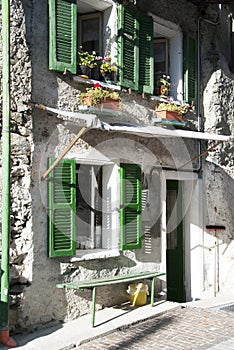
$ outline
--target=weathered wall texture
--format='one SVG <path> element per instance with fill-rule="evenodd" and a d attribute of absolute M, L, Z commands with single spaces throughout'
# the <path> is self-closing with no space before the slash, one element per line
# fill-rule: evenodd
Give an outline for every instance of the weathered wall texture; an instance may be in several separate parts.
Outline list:
<path fill-rule="evenodd" d="M 47 0 L 14 0 L 11 4 L 11 56 L 12 164 L 11 205 L 12 209 L 11 248 L 11 263 L 10 267 L 12 300 L 11 307 L 11 324 L 13 328 L 30 330 L 48 323 L 76 317 L 90 311 L 90 292 L 64 292 L 55 288 L 56 283 L 60 281 L 112 275 L 139 268 L 159 268 L 161 263 L 160 238 L 161 222 L 156 222 L 153 234 L 153 252 L 146 260 L 146 255 L 130 252 L 106 259 L 72 262 L 68 259 L 48 259 L 47 254 L 47 182 L 40 179 L 47 166 L 47 157 L 58 156 L 79 129 L 77 125 L 65 122 L 53 115 L 37 110 L 32 110 L 23 105 L 22 101 L 32 101 L 52 107 L 73 111 L 77 109 L 79 91 L 85 87 L 74 82 L 71 77 L 48 70 L 48 15 Z M 233 130 L 233 76 L 229 71 L 226 61 L 228 54 L 220 43 L 220 39 L 226 36 L 227 30 L 224 23 L 215 32 L 213 24 L 201 22 L 202 72 L 202 94 L 204 88 L 204 116 L 203 123 L 206 130 L 228 134 Z M 205 224 L 219 223 L 226 226 L 226 233 L 219 233 L 220 253 L 220 288 L 228 288 L 228 282 L 233 275 L 233 226 L 234 220 L 232 211 L 233 205 L 233 145 L 224 143 L 211 154 L 215 161 L 204 163 L 203 171 L 205 195 L 204 202 Z M 78 155 L 93 147 L 100 148 L 105 155 L 113 159 L 120 154 L 119 140 L 115 143 L 116 137 L 126 143 L 122 150 L 124 158 L 133 161 L 137 159 L 149 176 L 152 164 L 175 166 L 182 165 L 197 152 L 196 142 L 190 144 L 180 141 L 176 144 L 171 140 L 160 142 L 156 140 L 96 131 L 85 133 L 84 139 L 78 142 L 72 151 Z M 198 11 L 196 7 L 186 1 L 152 1 L 146 0 L 140 2 L 140 9 L 150 8 L 150 12 L 181 25 L 182 30 L 190 31 L 196 38 L 197 18 L 201 14 L 216 22 L 219 17 L 215 6 L 206 12 Z M 151 123 L 153 114 L 154 102 L 135 93 L 122 92 L 124 122 Z M 206 249 L 214 244 L 213 234 L 209 233 L 205 238 L 207 245 L 204 249 L 205 258 L 204 277 L 204 290 L 212 290 L 212 252 Z M 108 288 L 99 291 L 97 301 L 98 307 L 123 301 L 126 297 L 125 286 L 120 286 L 116 293 Z M 157 190 L 161 189 L 160 177 L 152 186 Z M 229 9 L 225 6 L 223 14 L 227 16 Z M 112 143 L 112 148 L 105 149 L 104 145 Z M 161 205 L 156 209 L 161 212 Z"/>
<path fill-rule="evenodd" d="M 226 229 L 209 232 L 206 237 L 206 245 L 212 249 L 207 250 L 205 262 L 205 272 L 208 277 L 205 281 L 205 286 L 207 289 L 213 284 L 212 271 L 214 271 L 214 255 L 215 249 L 217 249 L 218 259 L 217 268 L 218 280 L 217 284 L 218 290 L 229 292 L 233 289 L 234 271 L 234 265 L 233 261 L 234 255 L 234 241 L 233 222 L 234 216 L 233 214 L 234 196 L 233 143 L 223 143 L 213 150 L 206 158 L 206 164 L 204 170 L 204 179 L 206 194 L 205 208 L 206 210 L 205 223 L 212 225 L 224 225 Z M 225 69 L 217 69 L 211 76 L 204 92 L 204 101 L 205 129 L 224 134 L 233 135 L 233 129 L 234 88 L 233 75 L 229 72 L 226 65 Z"/>
<path fill-rule="evenodd" d="M 11 244 L 10 251 L 10 281 L 11 297 L 10 299 L 12 323 L 16 323 L 18 311 L 23 298 L 23 289 L 32 282 L 32 263 L 33 259 L 32 252 L 32 218 L 31 214 L 32 206 L 32 199 L 30 190 L 31 184 L 31 160 L 33 147 L 32 138 L 32 123 L 31 112 L 27 111 L 22 101 L 31 99 L 31 62 L 29 48 L 29 43 L 27 39 L 28 23 L 25 22 L 30 20 L 29 13 L 26 14 L 26 2 L 18 1 L 11 2 L 10 25 L 10 41 L 11 49 L 10 53 L 11 75 L 11 85 L 10 89 L 11 97 L 11 227 L 10 240 Z"/>

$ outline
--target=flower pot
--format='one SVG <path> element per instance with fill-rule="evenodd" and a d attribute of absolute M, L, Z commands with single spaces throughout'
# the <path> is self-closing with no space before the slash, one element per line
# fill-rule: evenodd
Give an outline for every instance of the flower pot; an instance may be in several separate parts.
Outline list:
<path fill-rule="evenodd" d="M 99 80 L 100 76 L 99 75 L 99 68 L 100 67 L 96 66 L 92 68 L 91 71 L 91 78 L 95 80 Z"/>
<path fill-rule="evenodd" d="M 120 99 L 116 98 L 117 99 L 109 98 L 110 97 L 106 98 L 106 99 L 102 101 L 101 105 L 101 109 L 104 108 L 104 109 L 119 110 L 120 108 Z"/>
<path fill-rule="evenodd" d="M 114 76 L 113 72 L 106 72 L 101 74 L 102 78 L 102 80 L 108 83 L 108 82 L 112 82 L 114 80 Z"/>
<path fill-rule="evenodd" d="M 82 100 L 82 104 L 88 106 L 92 106 L 93 102 L 92 104 L 92 100 L 90 96 L 83 96 Z"/>
<path fill-rule="evenodd" d="M 185 119 L 176 112 L 164 110 L 156 110 L 157 117 L 160 118 L 165 118 L 173 120 L 181 121 L 185 121 L 183 120 Z"/>
<path fill-rule="evenodd" d="M 91 76 L 91 68 L 87 66 L 81 65 L 79 65 L 78 70 L 78 74 L 81 75 L 87 76 L 89 79 Z"/>

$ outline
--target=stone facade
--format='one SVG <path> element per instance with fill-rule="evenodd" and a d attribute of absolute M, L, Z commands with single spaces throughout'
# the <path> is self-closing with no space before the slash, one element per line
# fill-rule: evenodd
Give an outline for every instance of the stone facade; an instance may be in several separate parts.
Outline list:
<path fill-rule="evenodd" d="M 100 257 L 92 256 L 74 259 L 66 258 L 49 259 L 47 255 L 47 182 L 40 179 L 47 168 L 48 157 L 57 157 L 78 132 L 81 127 L 75 121 L 69 122 L 59 116 L 36 109 L 29 108 L 23 102 L 31 101 L 62 110 L 78 111 L 78 97 L 84 86 L 74 81 L 71 75 L 65 75 L 48 69 L 48 7 L 47 0 L 12 0 L 11 5 L 11 151 L 11 200 L 10 299 L 10 324 L 13 330 L 32 330 L 38 327 L 78 317 L 90 311 L 90 291 L 62 291 L 55 288 L 57 282 L 112 275 L 136 270 L 165 269 L 165 258 L 161 247 L 166 244 L 162 233 L 164 224 L 161 219 L 165 197 L 162 184 L 166 177 L 163 167 L 178 168 L 197 154 L 197 141 L 190 141 L 167 139 L 159 140 L 96 130 L 89 131 L 79 140 L 66 157 L 88 157 L 89 152 L 95 149 L 109 159 L 123 159 L 141 164 L 151 186 L 150 201 L 151 207 L 146 209 L 143 214 L 146 221 L 150 218 L 153 229 L 151 237 L 151 250 L 147 252 L 147 243 L 145 238 L 142 251 L 127 251 Z M 199 26 L 201 42 L 201 74 L 202 124 L 205 131 L 230 135 L 233 129 L 234 89 L 233 74 L 229 72 L 230 46 L 224 44 L 228 37 L 227 19 L 232 10 L 231 5 L 222 5 L 221 10 L 215 5 L 198 8 L 190 2 L 182 0 L 176 1 L 144 0 L 139 3 L 139 11 L 150 9 L 150 13 L 180 26 L 182 31 L 188 31 L 196 38 L 198 27 L 198 18 L 208 18 L 210 21 L 199 19 Z M 202 194 L 199 198 L 203 212 L 202 242 L 203 246 L 201 252 L 204 256 L 201 287 L 198 293 L 191 291 L 188 299 L 213 293 L 213 263 L 214 247 L 217 243 L 219 248 L 218 288 L 220 292 L 228 291 L 234 274 L 233 257 L 233 185 L 233 143 L 223 143 L 204 158 L 202 166 Z M 153 124 L 155 102 L 149 97 L 122 89 L 120 93 L 122 100 L 122 112 L 120 117 L 102 116 L 104 121 L 111 122 L 116 121 L 140 124 Z M 126 300 L 126 286 L 120 285 L 118 289 L 102 288 L 98 293 L 97 304 L 99 308 L 119 303 Z M 226 227 L 224 232 L 206 232 L 205 226 L 210 224 L 220 224 Z M 191 112 L 188 117 L 191 128 L 197 129 L 197 114 Z M 161 281 L 157 291 L 165 290 L 165 281 Z M 193 190 L 188 185 L 187 198 L 193 195 Z M 197 214 L 191 212 L 190 224 Z M 193 281 L 191 285 L 196 284 L 196 277 L 189 277 Z M 202 149 L 208 146 L 203 142 Z M 156 193 L 159 200 L 155 203 Z"/>

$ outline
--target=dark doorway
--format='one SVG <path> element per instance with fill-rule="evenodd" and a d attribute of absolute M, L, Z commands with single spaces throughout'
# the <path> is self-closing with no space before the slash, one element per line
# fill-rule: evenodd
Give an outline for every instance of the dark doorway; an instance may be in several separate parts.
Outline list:
<path fill-rule="evenodd" d="M 174 180 L 168 180 L 167 183 L 166 212 L 167 228 L 167 247 L 166 251 L 167 277 L 167 300 L 172 301 L 181 302 L 185 302 L 184 275 L 184 266 L 183 231 L 182 208 L 182 183 L 178 181 Z"/>

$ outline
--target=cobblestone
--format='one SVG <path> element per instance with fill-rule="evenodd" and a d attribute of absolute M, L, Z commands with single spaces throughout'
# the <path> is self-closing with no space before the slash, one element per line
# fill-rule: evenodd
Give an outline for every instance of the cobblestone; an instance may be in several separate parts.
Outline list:
<path fill-rule="evenodd" d="M 197 308 L 191 308 L 178 308 L 161 315 L 133 325 L 127 328 L 123 328 L 93 340 L 77 347 L 78 350 L 101 350 L 105 349 L 112 350 L 135 350 L 133 349 L 144 350 L 150 349 L 157 350 L 205 350 L 209 349 L 216 350 L 229 350 L 234 349 L 234 313 L 225 311 Z"/>

